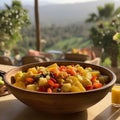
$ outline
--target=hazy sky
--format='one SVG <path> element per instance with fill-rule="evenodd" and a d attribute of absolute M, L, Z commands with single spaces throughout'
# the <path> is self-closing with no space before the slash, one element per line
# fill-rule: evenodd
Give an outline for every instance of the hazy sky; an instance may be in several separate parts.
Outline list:
<path fill-rule="evenodd" d="M 73 3 L 80 2 L 93 1 L 97 1 L 95 0 L 40 0 L 42 1 L 46 1 L 56 3 Z"/>
<path fill-rule="evenodd" d="M 42 2 L 46 3 L 44 2 L 55 3 L 62 4 L 66 3 L 70 3 L 83 2 L 94 1 L 98 1 L 96 0 L 39 0 L 39 2 L 44 3 Z M 24 4 L 30 4 L 30 5 L 34 4 L 34 0 L 19 0 Z M 13 0 L 0 0 L 0 6 L 4 5 L 4 3 L 11 4 L 11 1 Z"/>
<path fill-rule="evenodd" d="M 56 3 L 60 4 L 71 3 L 77 3 L 80 2 L 78 3 L 83 2 L 98 1 L 101 1 L 99 0 L 39 0 L 39 5 L 42 5 L 44 4 L 42 3 L 46 4 L 47 2 L 50 3 Z M 23 3 L 21 4 L 28 5 L 34 5 L 34 0 L 19 0 Z M 5 2 L 6 3 L 9 4 L 7 5 L 11 4 L 11 1 L 13 0 L 0 0 L 0 6 L 3 6 Z M 118 1 L 120 0 L 113 0 L 113 2 Z M 108 0 L 108 1 L 109 1 L 110 0 Z M 41 3 L 42 4 L 40 4 L 40 3 Z"/>

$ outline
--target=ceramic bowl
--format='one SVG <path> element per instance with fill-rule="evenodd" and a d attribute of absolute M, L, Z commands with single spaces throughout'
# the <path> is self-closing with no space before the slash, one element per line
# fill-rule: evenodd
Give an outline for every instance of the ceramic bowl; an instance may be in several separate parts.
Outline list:
<path fill-rule="evenodd" d="M 112 86 L 113 86 L 116 81 L 116 77 L 114 73 L 108 69 L 104 67 L 86 63 L 73 61 L 73 62 L 68 61 L 64 62 L 54 61 L 52 62 L 34 63 L 21 66 L 11 70 L 4 75 L 5 83 L 8 88 L 14 96 L 22 102 L 34 109 L 38 111 L 42 111 L 43 112 L 59 114 L 68 113 L 73 113 L 83 111 L 97 103 L 106 96 L 106 94 L 110 91 Z M 47 66 L 56 62 L 59 65 L 66 65 L 75 64 L 79 64 L 84 67 L 92 67 L 92 68 L 100 71 L 101 73 L 102 74 L 107 75 L 109 78 L 109 82 L 105 86 L 98 89 L 91 90 L 84 92 L 74 92 L 64 93 L 66 92 L 60 93 L 55 93 L 37 92 L 29 91 L 22 89 L 16 87 L 11 84 L 11 77 L 15 75 L 17 73 L 15 72 L 21 71 L 19 70 L 25 71 L 29 68 L 35 66 Z"/>

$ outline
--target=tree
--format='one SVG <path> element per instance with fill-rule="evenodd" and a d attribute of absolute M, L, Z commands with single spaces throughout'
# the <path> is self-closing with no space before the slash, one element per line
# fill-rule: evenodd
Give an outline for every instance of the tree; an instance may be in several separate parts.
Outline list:
<path fill-rule="evenodd" d="M 119 52 L 119 47 L 117 43 L 115 42 L 117 41 L 113 41 L 113 35 L 118 31 L 120 31 L 120 7 L 118 7 L 115 11 L 115 7 L 113 3 L 108 3 L 107 5 L 106 3 L 104 7 L 100 6 L 98 6 L 97 11 L 98 9 L 98 14 L 94 13 L 90 14 L 90 16 L 86 21 L 86 22 L 90 22 L 94 23 L 90 30 L 90 37 L 92 40 L 95 47 L 99 47 L 102 53 L 102 60 L 103 60 L 107 57 L 109 57 L 111 60 L 111 66 L 113 67 L 117 67 L 118 63 L 117 64 L 117 59 Z"/>
<path fill-rule="evenodd" d="M 30 24 L 30 23 L 27 10 L 23 9 L 21 4 L 20 1 L 14 0 L 13 1 L 11 6 L 9 6 L 6 4 L 5 3 L 6 8 L 5 9 L 0 11 L 0 37 L 1 35 L 0 40 L 0 50 L 5 51 L 6 49 L 9 50 L 13 49 L 14 45 L 15 47 L 16 42 L 22 39 L 21 30 L 21 29 L 29 24 Z"/>

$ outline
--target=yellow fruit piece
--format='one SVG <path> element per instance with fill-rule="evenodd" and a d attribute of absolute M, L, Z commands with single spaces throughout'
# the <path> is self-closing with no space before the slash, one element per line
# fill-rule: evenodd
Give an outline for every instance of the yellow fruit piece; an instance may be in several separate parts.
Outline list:
<path fill-rule="evenodd" d="M 31 85 L 27 85 L 26 88 L 28 90 L 35 91 L 36 89 L 36 85 L 34 84 L 29 84 Z"/>
<path fill-rule="evenodd" d="M 73 85 L 72 87 L 71 85 L 71 92 L 80 92 L 79 88 Z"/>
<path fill-rule="evenodd" d="M 37 67 L 38 72 L 42 72 L 45 73 L 46 72 L 46 68 L 41 66 L 42 67 Z"/>
<path fill-rule="evenodd" d="M 75 76 L 69 76 L 69 78 L 68 76 L 66 80 L 70 82 L 71 80 L 71 83 L 75 83 L 75 82 L 79 81 L 77 77 Z"/>
<path fill-rule="evenodd" d="M 59 66 L 55 63 L 47 67 L 47 70 L 56 74 L 57 76 L 59 73 L 59 68 L 58 70 Z"/>
<path fill-rule="evenodd" d="M 64 92 L 70 92 L 71 88 L 71 84 L 69 83 L 64 83 L 62 86 L 61 90 Z"/>
<path fill-rule="evenodd" d="M 100 75 L 100 71 L 95 70 L 91 72 L 92 76 L 99 76 Z"/>
<path fill-rule="evenodd" d="M 48 69 L 51 68 L 55 68 L 56 66 L 56 68 L 60 67 L 56 64 L 58 63 L 53 63 L 55 64 L 50 65 L 47 67 Z"/>
<path fill-rule="evenodd" d="M 78 78 L 74 76 L 70 76 L 69 79 L 70 80 L 72 80 L 71 84 L 73 84 L 71 85 L 75 87 L 71 88 L 71 90 L 72 88 L 74 92 L 74 88 L 75 89 L 80 92 L 82 92 L 86 91 L 82 84 L 80 82 Z M 77 87 L 77 88 L 76 89 L 76 87 Z"/>
<path fill-rule="evenodd" d="M 15 75 L 15 79 L 16 81 L 20 81 L 21 80 L 23 76 L 23 72 L 21 71 L 17 72 Z"/>
<path fill-rule="evenodd" d="M 87 72 L 86 71 L 82 66 L 79 66 L 78 65 L 77 70 L 80 74 L 84 76 L 84 74 L 85 76 Z"/>
<path fill-rule="evenodd" d="M 25 83 L 21 81 L 17 81 L 17 82 L 13 84 L 14 86 L 25 89 Z"/>
<path fill-rule="evenodd" d="M 70 91 L 73 92 L 85 92 L 82 90 L 78 87 L 74 85 L 73 86 L 72 84 L 71 89 Z"/>
<path fill-rule="evenodd" d="M 75 86 L 79 88 L 80 92 L 85 92 L 86 91 L 82 84 L 78 81 L 75 83 L 74 84 Z"/>
<path fill-rule="evenodd" d="M 45 86 L 47 83 L 47 78 L 39 78 L 39 81 L 38 82 L 39 86 Z"/>
<path fill-rule="evenodd" d="M 38 72 L 36 68 L 34 66 L 33 68 L 29 68 L 28 71 L 28 72 L 32 72 L 33 74 L 37 74 Z"/>
<path fill-rule="evenodd" d="M 84 78 L 84 79 L 80 81 L 83 86 L 92 85 L 92 84 L 91 80 L 90 80 L 86 78 Z"/>

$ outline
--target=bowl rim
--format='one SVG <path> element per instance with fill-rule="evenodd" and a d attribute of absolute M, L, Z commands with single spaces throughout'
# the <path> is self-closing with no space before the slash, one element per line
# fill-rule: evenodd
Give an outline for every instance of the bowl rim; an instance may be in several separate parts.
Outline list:
<path fill-rule="evenodd" d="M 20 69 L 20 70 L 24 67 L 33 65 L 34 66 L 38 64 L 42 64 L 49 63 L 47 64 L 52 63 L 50 64 L 58 62 L 56 63 L 63 63 L 63 61 L 61 61 L 55 60 L 57 61 L 43 62 L 39 62 L 31 63 L 17 67 L 18 68 L 14 68 L 10 70 L 7 72 L 6 73 L 3 77 L 4 77 L 4 81 L 7 86 L 9 86 L 13 87 L 13 88 L 24 92 L 28 92 L 38 94 L 53 95 L 67 95 L 80 94 L 84 94 L 88 93 L 95 92 L 106 89 L 106 88 L 114 85 L 116 81 L 116 76 L 114 72 L 113 72 L 109 69 L 105 67 L 100 65 L 96 65 L 94 64 L 88 63 L 77 61 L 64 61 L 65 64 L 67 62 L 71 63 L 82 64 L 86 65 L 84 64 L 88 65 L 91 65 L 102 68 L 103 69 L 108 71 L 113 77 L 113 78 L 109 83 L 104 86 L 100 88 L 89 90 L 88 90 L 84 92 L 61 92 L 63 93 L 56 92 L 50 93 L 44 92 L 32 91 L 24 89 L 14 86 L 7 81 L 6 78 L 9 73 L 10 75 L 10 73 Z"/>

